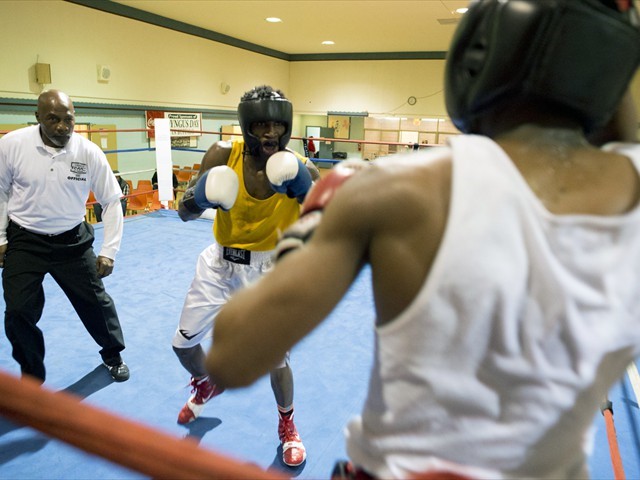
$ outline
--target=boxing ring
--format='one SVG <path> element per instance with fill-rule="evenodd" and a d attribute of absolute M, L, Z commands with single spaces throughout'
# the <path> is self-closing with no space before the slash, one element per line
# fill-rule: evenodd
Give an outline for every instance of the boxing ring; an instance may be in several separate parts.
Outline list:
<path fill-rule="evenodd" d="M 116 384 L 101 365 L 98 348 L 84 330 L 65 296 L 50 278 L 46 277 L 44 285 L 47 301 L 41 323 L 47 347 L 45 389 L 74 394 L 83 400 L 79 404 L 101 409 L 124 420 L 147 426 L 175 439 L 188 438 L 203 450 L 224 456 L 242 466 L 248 462 L 271 475 L 315 479 L 328 478 L 335 459 L 345 457 L 342 427 L 363 401 L 367 383 L 372 341 L 373 306 L 365 274 L 341 305 L 340 312 L 292 351 L 292 366 L 295 377 L 296 420 L 310 457 L 301 467 L 292 469 L 282 464 L 278 438 L 276 409 L 268 377 L 245 389 L 228 391 L 210 402 L 199 419 L 185 427 L 176 423 L 177 415 L 189 394 L 188 376 L 175 357 L 171 343 L 185 295 L 194 272 L 197 256 L 211 241 L 212 220 L 197 220 L 184 224 L 171 209 L 126 218 L 122 245 L 113 274 L 105 279 L 106 288 L 113 297 L 121 319 L 127 347 L 122 356 L 131 369 L 131 380 Z M 0 420 L 0 479 L 88 478 L 123 479 L 152 477 L 77 450 L 45 433 L 21 425 L 21 419 L 10 416 Z M 0 326 L 0 370 L 16 378 L 20 369 L 11 357 L 4 331 Z M 15 388 L 15 381 L 0 388 L 0 397 L 25 410 L 23 414 L 37 413 L 34 408 L 5 393 Z M 101 242 L 103 230 L 101 224 L 95 224 L 96 242 Z M 214 469 L 208 478 L 220 478 L 221 472 Z M 346 361 L 351 367 L 346 371 L 338 367 Z M 108 442 L 102 431 L 96 432 L 101 441 Z M 7 406 L 0 405 L 0 414 L 7 415 Z M 56 432 L 65 432 L 62 425 Z"/>
<path fill-rule="evenodd" d="M 294 469 L 281 464 L 275 404 L 267 376 L 250 387 L 229 391 L 209 402 L 199 420 L 183 427 L 176 423 L 177 415 L 189 393 L 188 376 L 172 352 L 171 342 L 199 252 L 212 242 L 212 220 L 204 218 L 184 224 L 170 207 L 163 207 L 138 210 L 125 218 L 123 241 L 113 274 L 104 281 L 117 306 L 127 346 L 122 356 L 131 369 L 131 380 L 115 384 L 101 364 L 97 346 L 84 329 L 65 296 L 49 276 L 45 278 L 46 307 L 40 324 L 46 341 L 47 382 L 42 388 L 19 379 L 19 368 L 11 356 L 4 330 L 0 325 L 0 479 L 63 479 L 210 478 L 281 478 L 328 479 L 335 461 L 346 457 L 342 430 L 349 418 L 359 411 L 365 397 L 372 359 L 374 314 L 369 269 L 363 271 L 337 308 L 322 325 L 293 349 L 291 358 L 295 381 L 296 423 L 309 454 L 306 463 Z M 636 365 L 611 391 L 609 397 L 612 407 L 594 418 L 595 442 L 589 465 L 594 479 L 640 478 L 640 419 Z M 102 224 L 95 223 L 96 246 L 102 243 Z"/>
<path fill-rule="evenodd" d="M 72 395 L 40 388 L 39 383 L 27 378 L 22 381 L 5 373 L 0 373 L 0 407 L 5 416 L 84 450 L 158 479 L 172 479 L 176 478 L 193 479 L 221 478 L 238 479 L 268 479 L 287 478 L 274 472 L 267 473 L 254 466 L 240 464 L 201 448 L 196 441 L 189 438 L 180 440 L 140 424 L 126 420 L 91 406 L 81 404 L 81 400 Z M 25 412 L 21 405 L 31 405 L 30 412 Z"/>

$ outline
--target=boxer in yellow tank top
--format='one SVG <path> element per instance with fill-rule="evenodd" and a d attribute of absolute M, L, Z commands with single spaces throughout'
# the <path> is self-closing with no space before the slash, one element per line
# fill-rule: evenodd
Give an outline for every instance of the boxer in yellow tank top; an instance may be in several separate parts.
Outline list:
<path fill-rule="evenodd" d="M 178 415 L 178 424 L 188 424 L 199 416 L 206 402 L 223 391 L 209 380 L 204 364 L 204 352 L 200 344 L 211 331 L 218 311 L 238 288 L 249 285 L 271 269 L 273 253 L 280 234 L 299 218 L 300 205 L 313 181 L 320 176 L 313 163 L 287 148 L 292 128 L 292 106 L 281 91 L 263 85 L 245 93 L 238 107 L 238 116 L 244 140 L 228 142 L 220 141 L 210 147 L 203 158 L 198 176 L 191 184 L 180 203 L 178 212 L 184 222 L 198 218 L 206 208 L 216 208 L 213 232 L 215 242 L 200 254 L 194 278 L 187 294 L 172 346 L 181 364 L 191 375 L 192 394 Z M 287 354 L 271 371 L 271 383 L 277 404 L 278 418 L 278 433 L 282 446 L 282 462 L 289 466 L 298 466 L 306 460 L 306 451 L 293 421 L 293 377 Z"/>
<path fill-rule="evenodd" d="M 273 250 L 278 242 L 279 234 L 299 218 L 299 205 L 298 201 L 281 194 L 273 194 L 264 199 L 253 196 L 245 185 L 244 176 L 244 163 L 243 154 L 245 146 L 244 141 L 233 142 L 227 165 L 238 175 L 239 185 L 238 195 L 234 207 L 228 211 L 220 210 L 216 211 L 216 220 L 214 224 L 214 234 L 217 241 L 222 245 L 254 251 Z M 304 163 L 307 159 L 292 151 Z"/>

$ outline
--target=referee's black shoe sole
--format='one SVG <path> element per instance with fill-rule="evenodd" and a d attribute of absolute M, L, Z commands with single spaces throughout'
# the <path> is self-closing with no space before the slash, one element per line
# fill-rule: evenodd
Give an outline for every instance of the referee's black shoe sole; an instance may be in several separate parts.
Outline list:
<path fill-rule="evenodd" d="M 128 367 L 123 361 L 117 365 L 108 365 L 105 363 L 103 364 L 107 369 L 112 378 L 117 382 L 124 382 L 130 378 L 130 372 Z"/>

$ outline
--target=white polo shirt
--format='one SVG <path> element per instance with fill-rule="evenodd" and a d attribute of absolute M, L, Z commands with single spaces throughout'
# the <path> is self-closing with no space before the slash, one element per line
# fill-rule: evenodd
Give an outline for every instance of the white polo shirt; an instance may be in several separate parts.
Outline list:
<path fill-rule="evenodd" d="M 97 145 L 75 132 L 64 148 L 56 149 L 45 145 L 40 135 L 39 124 L 13 131 L 0 138 L 0 245 L 7 244 L 6 229 L 9 219 L 30 231 L 43 234 L 57 234 L 70 230 L 84 220 L 89 191 L 93 191 L 97 201 L 103 205 L 104 239 L 100 254 L 113 259 L 119 249 L 123 230 L 123 217 L 119 201 L 122 193 L 105 155 Z"/>

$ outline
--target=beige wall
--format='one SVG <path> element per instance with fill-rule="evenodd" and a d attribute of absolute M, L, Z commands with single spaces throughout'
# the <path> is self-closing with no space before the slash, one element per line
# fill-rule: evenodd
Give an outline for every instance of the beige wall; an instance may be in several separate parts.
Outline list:
<path fill-rule="evenodd" d="M 63 89 L 77 101 L 136 104 L 235 110 L 240 95 L 258 84 L 270 84 L 289 91 L 289 62 L 253 53 L 214 42 L 58 0 L 39 1 L 1 0 L 0 5 L 0 38 L 4 46 L 0 51 L 0 97 L 35 98 L 42 88 L 35 82 L 33 67 L 38 57 L 40 62 L 51 64 L 52 84 L 46 87 Z M 97 68 L 100 64 L 109 65 L 112 73 L 109 83 L 98 83 Z M 223 81 L 232 87 L 224 96 L 219 89 Z"/>
<path fill-rule="evenodd" d="M 0 37 L 5 48 L 0 49 L 0 97 L 34 98 L 42 89 L 36 82 L 33 66 L 37 61 L 51 65 L 52 84 L 46 87 L 63 89 L 77 101 L 153 105 L 235 110 L 240 94 L 258 84 L 270 84 L 285 91 L 296 107 L 296 113 L 323 114 L 330 110 L 413 115 L 418 116 L 445 115 L 441 92 L 429 98 L 420 98 L 440 91 L 443 62 L 436 60 L 414 61 L 380 61 L 288 62 L 58 0 L 39 1 L 1 0 L 0 5 Z M 109 83 L 98 83 L 97 65 L 108 65 L 112 73 Z M 232 88 L 225 96 L 220 91 L 221 82 L 227 82 Z M 413 108 L 405 104 L 410 95 L 419 100 Z"/>
<path fill-rule="evenodd" d="M 291 62 L 291 95 L 295 102 L 296 110 L 308 114 L 324 114 L 328 111 L 364 111 L 378 115 L 400 115 L 412 117 L 435 116 L 445 116 L 443 89 L 444 60 L 398 60 L 394 61 L 356 61 Z M 414 106 L 408 105 L 407 100 L 412 95 L 418 100 Z"/>
<path fill-rule="evenodd" d="M 288 62 L 58 0 L 38 1 L 0 0 L 0 37 L 3 46 L 0 50 L 0 97 L 35 98 L 42 89 L 36 82 L 33 66 L 37 60 L 51 65 L 52 84 L 46 87 L 63 89 L 77 101 L 235 110 L 240 94 L 256 85 L 269 84 L 281 89 L 290 97 L 298 114 L 324 114 L 328 111 L 366 111 L 371 114 L 422 117 L 446 115 L 442 90 L 443 60 Z M 110 83 L 98 83 L 97 65 L 109 65 L 112 73 Z M 632 89 L 636 103 L 640 106 L 640 74 L 635 77 Z M 220 91 L 222 81 L 232 86 L 225 96 Z M 414 107 L 406 104 L 409 96 L 418 98 Z"/>

